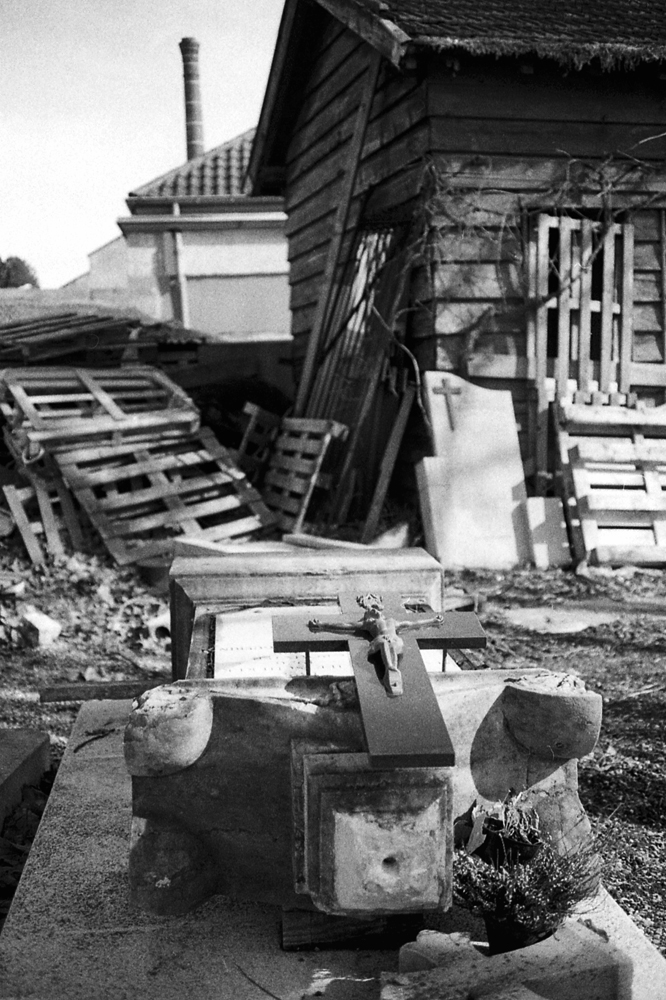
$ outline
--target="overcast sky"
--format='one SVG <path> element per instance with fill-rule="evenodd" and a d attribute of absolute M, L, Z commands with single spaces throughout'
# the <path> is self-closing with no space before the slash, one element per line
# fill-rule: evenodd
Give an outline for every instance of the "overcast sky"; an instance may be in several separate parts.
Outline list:
<path fill-rule="evenodd" d="M 24 257 L 37 271 L 42 287 L 56 287 L 88 270 L 87 254 L 120 234 L 115 220 L 128 212 L 123 200 L 130 191 L 186 161 L 181 54 L 177 45 L 182 37 L 193 36 L 199 40 L 205 144 L 208 149 L 257 124 L 284 0 L 39 0 L 0 0 L 0 259 L 12 255 Z"/>

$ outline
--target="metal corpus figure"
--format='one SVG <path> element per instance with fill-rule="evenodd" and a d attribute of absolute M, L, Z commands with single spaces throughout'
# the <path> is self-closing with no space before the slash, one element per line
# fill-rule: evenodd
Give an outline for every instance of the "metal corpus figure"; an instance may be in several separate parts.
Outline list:
<path fill-rule="evenodd" d="M 365 610 L 363 616 L 358 622 L 348 622 L 322 621 L 314 618 L 307 623 L 312 631 L 325 631 L 352 634 L 359 632 L 369 633 L 370 639 L 368 658 L 375 654 L 380 654 L 384 670 L 381 680 L 389 696 L 394 697 L 403 695 L 403 686 L 399 663 L 404 645 L 399 633 L 444 623 L 443 615 L 437 615 L 432 618 L 408 621 L 397 621 L 393 618 L 385 618 L 382 598 L 372 594 L 356 597 L 357 604 Z"/>

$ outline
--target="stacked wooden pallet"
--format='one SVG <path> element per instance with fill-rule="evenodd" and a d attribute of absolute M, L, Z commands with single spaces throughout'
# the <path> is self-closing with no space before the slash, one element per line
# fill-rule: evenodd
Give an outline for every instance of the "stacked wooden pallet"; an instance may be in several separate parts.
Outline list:
<path fill-rule="evenodd" d="M 558 434 L 565 506 L 577 561 L 606 564 L 666 565 L 666 407 L 635 409 L 616 405 L 588 405 L 564 402 L 559 405 Z"/>
<path fill-rule="evenodd" d="M 54 529 L 53 504 L 57 504 L 66 524 L 72 512 L 62 498 L 71 492 L 119 564 L 172 555 L 175 537 L 185 534 L 212 540 L 256 537 L 276 520 L 211 431 L 199 428 L 199 415 L 187 395 L 160 372 L 144 366 L 140 368 L 92 370 L 58 368 L 48 369 L 13 369 L 0 373 L 0 409 L 6 421 L 5 437 L 10 449 L 26 471 L 33 493 L 4 491 L 33 562 L 37 560 L 36 536 L 43 533 L 52 556 L 61 554 Z M 41 518 L 34 519 L 35 511 L 24 507 L 36 498 Z"/>
<path fill-rule="evenodd" d="M 198 361 L 198 346 L 209 339 L 207 335 L 180 327 L 170 323 L 148 322 L 117 313 L 64 311 L 45 315 L 39 315 L 0 325 L 0 364 L 35 365 L 59 365 L 114 366 L 131 362 L 171 366 L 190 365 Z"/>
<path fill-rule="evenodd" d="M 115 369 L 47 368 L 12 368 L 0 372 L 0 410 L 11 430 L 13 438 L 28 447 L 32 456 L 45 446 L 50 451 L 61 451 L 79 443 L 87 445 L 123 440 L 142 441 L 162 432 L 175 437 L 197 430 L 200 418 L 188 396 L 156 368 L 141 366 Z"/>

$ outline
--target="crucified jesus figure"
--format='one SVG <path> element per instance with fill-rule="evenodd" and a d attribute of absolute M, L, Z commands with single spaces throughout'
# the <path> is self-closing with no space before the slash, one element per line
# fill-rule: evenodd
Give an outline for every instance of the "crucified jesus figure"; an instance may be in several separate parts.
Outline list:
<path fill-rule="evenodd" d="M 404 646 L 400 633 L 409 630 L 418 630 L 419 628 L 443 624 L 444 620 L 443 615 L 436 615 L 431 618 L 408 621 L 397 621 L 393 618 L 385 618 L 382 598 L 372 594 L 367 594 L 356 599 L 360 607 L 364 609 L 363 617 L 359 621 L 351 622 L 322 621 L 314 618 L 307 623 L 312 631 L 326 631 L 351 634 L 362 632 L 368 633 L 370 637 L 368 657 L 379 652 L 384 669 L 381 680 L 389 696 L 395 697 L 403 694 L 402 676 L 399 667 L 399 662 Z"/>

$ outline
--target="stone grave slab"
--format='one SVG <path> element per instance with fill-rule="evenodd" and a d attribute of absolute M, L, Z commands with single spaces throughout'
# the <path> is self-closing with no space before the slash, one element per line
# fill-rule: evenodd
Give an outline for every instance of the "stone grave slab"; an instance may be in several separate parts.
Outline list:
<path fill-rule="evenodd" d="M 131 781 L 122 757 L 123 734 L 131 706 L 130 702 L 91 702 L 83 705 L 0 941 L 0 999 L 9 1000 L 23 997 L 35 1000 L 97 1000 L 179 1000 L 192 994 L 200 1000 L 255 1000 L 269 991 L 284 1000 L 330 995 L 337 1000 L 379 1000 L 381 974 L 398 975 L 398 951 L 327 948 L 299 953 L 281 951 L 279 944 L 279 908 L 218 895 L 184 916 L 158 917 L 131 906 L 127 874 L 131 816 Z M 590 921 L 633 958 L 634 971 L 630 1000 L 662 1000 L 665 962 L 618 905 L 607 899 L 581 918 Z M 474 674 L 463 674 L 467 696 L 475 700 Z M 104 729 L 108 736 L 86 744 L 90 733 Z M 489 692 L 482 698 L 488 711 L 493 702 Z"/>
<path fill-rule="evenodd" d="M 474 567 L 504 569 L 530 561 L 529 533 L 525 509 L 526 493 L 514 409 L 510 392 L 485 389 L 452 374 L 432 371 L 424 373 L 425 397 L 433 434 L 434 456 L 424 458 L 416 467 L 417 478 L 427 549 L 447 568 Z"/>
<path fill-rule="evenodd" d="M 378 550 L 369 548 L 312 550 L 292 548 L 290 552 L 240 552 L 212 557 L 174 559 L 170 572 L 173 679 L 185 678 L 196 617 L 204 614 L 226 610 L 236 611 L 259 606 L 308 606 L 335 600 L 342 589 L 352 590 L 358 594 L 399 590 L 403 596 L 418 599 L 436 612 L 440 610 L 442 598 L 442 569 L 438 562 L 423 549 Z"/>
<path fill-rule="evenodd" d="M 284 1000 L 321 995 L 332 986 L 336 1000 L 378 1000 L 380 972 L 398 967 L 398 951 L 324 948 L 315 952 L 289 953 L 280 949 L 280 907 L 217 896 L 185 916 L 156 917 L 131 905 L 128 876 L 131 815 L 131 780 L 123 760 L 122 741 L 132 702 L 88 702 L 82 706 L 0 940 L 0 999 L 5 1000 L 137 1000 L 179 1000 L 194 995 L 199 1000 L 257 1000 L 268 991 Z M 104 730 L 109 735 L 88 743 L 90 733 Z"/>

